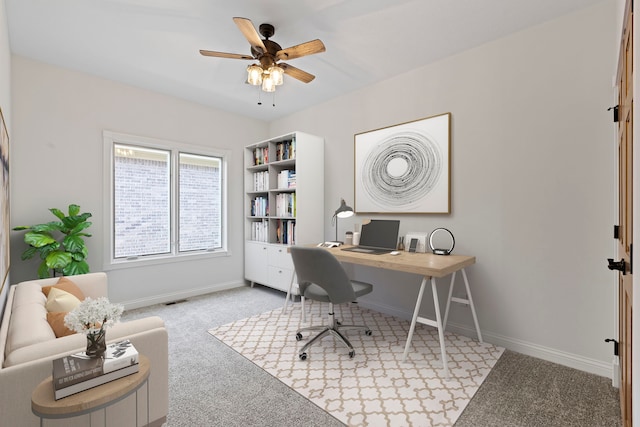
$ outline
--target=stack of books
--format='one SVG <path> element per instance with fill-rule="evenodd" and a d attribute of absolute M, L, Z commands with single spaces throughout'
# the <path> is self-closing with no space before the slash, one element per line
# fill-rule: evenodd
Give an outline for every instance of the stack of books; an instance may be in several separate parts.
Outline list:
<path fill-rule="evenodd" d="M 85 352 L 81 352 L 53 360 L 53 384 L 55 401 L 62 398 L 135 373 L 139 371 L 139 353 L 128 339 L 113 344 L 109 344 L 103 357 L 93 358 L 88 357 Z"/>

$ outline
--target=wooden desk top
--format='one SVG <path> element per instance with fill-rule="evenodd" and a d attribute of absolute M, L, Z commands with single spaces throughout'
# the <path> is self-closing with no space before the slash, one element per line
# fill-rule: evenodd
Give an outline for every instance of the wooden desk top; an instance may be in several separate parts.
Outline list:
<path fill-rule="evenodd" d="M 327 249 L 340 261 L 343 262 L 417 274 L 430 277 L 443 277 L 475 263 L 475 257 L 462 255 L 436 255 L 429 253 L 412 253 L 401 250 L 399 255 L 381 254 L 378 255 L 347 251 L 341 250 L 348 245 L 342 246 Z"/>
<path fill-rule="evenodd" d="M 69 396 L 59 400 L 54 399 L 54 390 L 51 376 L 46 379 L 38 385 L 32 394 L 32 409 L 35 414 L 45 418 L 56 418 L 60 416 L 86 413 L 106 405 L 136 390 L 146 381 L 150 373 L 150 364 L 147 356 L 139 354 L 139 368 L 138 372 L 78 393 Z"/>

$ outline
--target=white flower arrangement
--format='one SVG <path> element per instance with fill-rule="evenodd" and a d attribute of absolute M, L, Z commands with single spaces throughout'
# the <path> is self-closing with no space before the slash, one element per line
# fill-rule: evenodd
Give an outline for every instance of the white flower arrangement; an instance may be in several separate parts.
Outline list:
<path fill-rule="evenodd" d="M 76 332 L 94 333 L 103 330 L 107 327 L 112 325 L 119 320 L 124 310 L 124 305 L 112 303 L 105 297 L 101 297 L 94 299 L 87 297 L 72 311 L 65 316 L 65 326 Z"/>

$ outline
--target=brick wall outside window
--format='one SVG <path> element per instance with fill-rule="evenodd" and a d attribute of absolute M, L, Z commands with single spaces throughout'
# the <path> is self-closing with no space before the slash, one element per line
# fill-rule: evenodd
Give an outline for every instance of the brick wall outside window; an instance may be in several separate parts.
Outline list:
<path fill-rule="evenodd" d="M 167 162 L 133 158 L 116 156 L 114 172 L 114 218 L 115 258 L 143 255 L 168 253 L 170 249 L 170 199 L 168 166 Z"/>
<path fill-rule="evenodd" d="M 180 235 L 179 251 L 202 250 L 221 247 L 221 193 L 220 168 L 180 163 L 180 220 L 179 229 Z"/>

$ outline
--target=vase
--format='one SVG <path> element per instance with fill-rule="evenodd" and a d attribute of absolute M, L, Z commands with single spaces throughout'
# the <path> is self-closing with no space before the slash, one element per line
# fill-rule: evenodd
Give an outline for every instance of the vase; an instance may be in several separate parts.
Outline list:
<path fill-rule="evenodd" d="M 102 357 L 106 350 L 106 329 L 100 329 L 94 332 L 88 332 L 86 336 L 87 336 L 87 341 L 86 356 L 94 358 Z"/>

